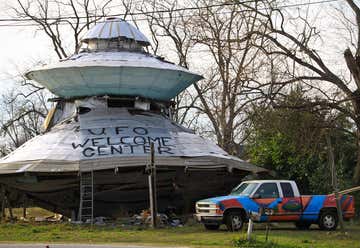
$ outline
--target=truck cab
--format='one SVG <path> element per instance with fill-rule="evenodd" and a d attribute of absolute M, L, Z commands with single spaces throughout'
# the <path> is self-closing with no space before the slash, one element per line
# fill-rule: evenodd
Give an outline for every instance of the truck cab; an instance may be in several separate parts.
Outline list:
<path fill-rule="evenodd" d="M 319 195 L 301 196 L 295 182 L 288 180 L 254 180 L 241 182 L 229 195 L 217 197 L 201 200 L 196 203 L 196 217 L 198 221 L 204 224 L 205 228 L 212 230 L 218 229 L 221 224 L 225 224 L 229 230 L 240 230 L 245 222 L 252 216 L 253 220 L 260 222 L 294 222 L 297 228 L 302 229 L 308 229 L 311 224 L 318 224 L 321 229 L 328 230 L 333 230 L 337 228 L 338 221 L 335 197 L 333 194 L 329 195 Z M 341 195 L 341 203 L 344 220 L 352 218 L 355 214 L 354 201 L 352 196 Z"/>

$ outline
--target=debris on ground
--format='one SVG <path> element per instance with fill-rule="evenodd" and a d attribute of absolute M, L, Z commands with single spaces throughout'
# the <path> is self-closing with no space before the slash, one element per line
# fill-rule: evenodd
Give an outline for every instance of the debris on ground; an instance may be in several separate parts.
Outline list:
<path fill-rule="evenodd" d="M 94 224 L 99 226 L 103 226 L 106 225 L 106 217 L 99 216 L 101 217 L 95 217 L 94 220 Z"/>
<path fill-rule="evenodd" d="M 160 227 L 172 226 L 173 227 L 180 227 L 184 226 L 180 218 L 176 216 L 176 214 L 172 211 L 166 211 L 166 213 L 158 213 L 157 216 L 157 222 Z M 125 225 L 132 225 L 139 226 L 146 225 L 146 226 L 151 224 L 151 215 L 150 210 L 146 209 L 147 210 L 142 210 L 140 214 L 135 214 L 129 219 L 124 223 L 123 221 L 124 226 Z"/>
<path fill-rule="evenodd" d="M 44 217 L 35 217 L 35 222 L 45 222 L 46 220 L 46 218 Z"/>
<path fill-rule="evenodd" d="M 127 227 L 135 226 L 142 227 L 146 227 L 151 225 L 151 213 L 149 209 L 145 209 L 137 214 L 127 215 L 127 217 L 120 217 L 116 219 L 102 216 L 97 216 L 93 218 L 93 224 L 97 226 L 120 225 L 124 227 L 129 226 Z M 91 218 L 81 221 L 75 221 L 68 218 L 60 214 L 55 213 L 51 215 L 42 215 L 34 216 L 28 215 L 25 217 L 14 217 L 13 222 L 19 221 L 23 222 L 34 223 L 32 222 L 41 223 L 51 223 L 70 222 L 73 224 L 91 224 Z M 180 217 L 175 214 L 175 208 L 169 208 L 163 212 L 165 213 L 157 213 L 157 219 L 158 227 L 182 227 L 184 223 Z M 128 213 L 123 213 L 124 216 Z"/>
<path fill-rule="evenodd" d="M 50 216 L 45 217 L 41 216 L 35 217 L 34 221 L 37 222 L 60 222 L 64 220 L 64 219 L 63 215 L 59 214 L 55 214 Z"/>

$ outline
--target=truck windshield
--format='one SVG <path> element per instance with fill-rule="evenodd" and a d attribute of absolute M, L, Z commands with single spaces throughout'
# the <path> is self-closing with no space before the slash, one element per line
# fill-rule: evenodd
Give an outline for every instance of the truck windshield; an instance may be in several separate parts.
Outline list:
<path fill-rule="evenodd" d="M 251 194 L 256 187 L 257 187 L 258 183 L 243 183 L 233 189 L 231 193 L 231 195 L 247 195 L 247 196 Z"/>

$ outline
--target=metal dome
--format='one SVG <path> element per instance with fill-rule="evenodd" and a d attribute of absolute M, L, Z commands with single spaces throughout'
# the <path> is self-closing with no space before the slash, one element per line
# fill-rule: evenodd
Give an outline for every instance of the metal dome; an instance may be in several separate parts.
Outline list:
<path fill-rule="evenodd" d="M 88 41 L 93 39 L 104 40 L 118 38 L 123 38 L 133 40 L 141 44 L 146 46 L 150 45 L 150 43 L 146 36 L 143 34 L 135 27 L 129 23 L 122 19 L 118 18 L 111 17 L 106 19 L 105 21 L 97 24 L 88 31 L 81 40 L 83 42 L 88 43 Z"/>

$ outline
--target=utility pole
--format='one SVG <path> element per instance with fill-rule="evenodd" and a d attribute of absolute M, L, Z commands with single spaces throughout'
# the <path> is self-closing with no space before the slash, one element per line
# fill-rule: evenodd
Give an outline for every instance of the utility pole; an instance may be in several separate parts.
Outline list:
<path fill-rule="evenodd" d="M 148 168 L 148 173 L 149 173 L 148 177 L 149 187 L 150 209 L 151 215 L 151 226 L 154 228 L 158 227 L 157 226 L 157 192 L 156 177 L 156 173 L 155 156 L 154 143 L 150 143 L 150 150 L 151 154 L 150 159 L 150 168 Z"/>
<path fill-rule="evenodd" d="M 336 203 L 338 218 L 340 226 L 341 231 L 343 232 L 345 231 L 344 227 L 344 223 L 343 218 L 341 206 L 339 196 L 339 191 L 337 177 L 335 166 L 335 164 L 333 150 L 331 142 L 330 135 L 327 135 L 326 137 L 328 149 L 328 154 L 329 162 L 331 170 L 332 179 L 332 183 L 334 191 Z"/>

